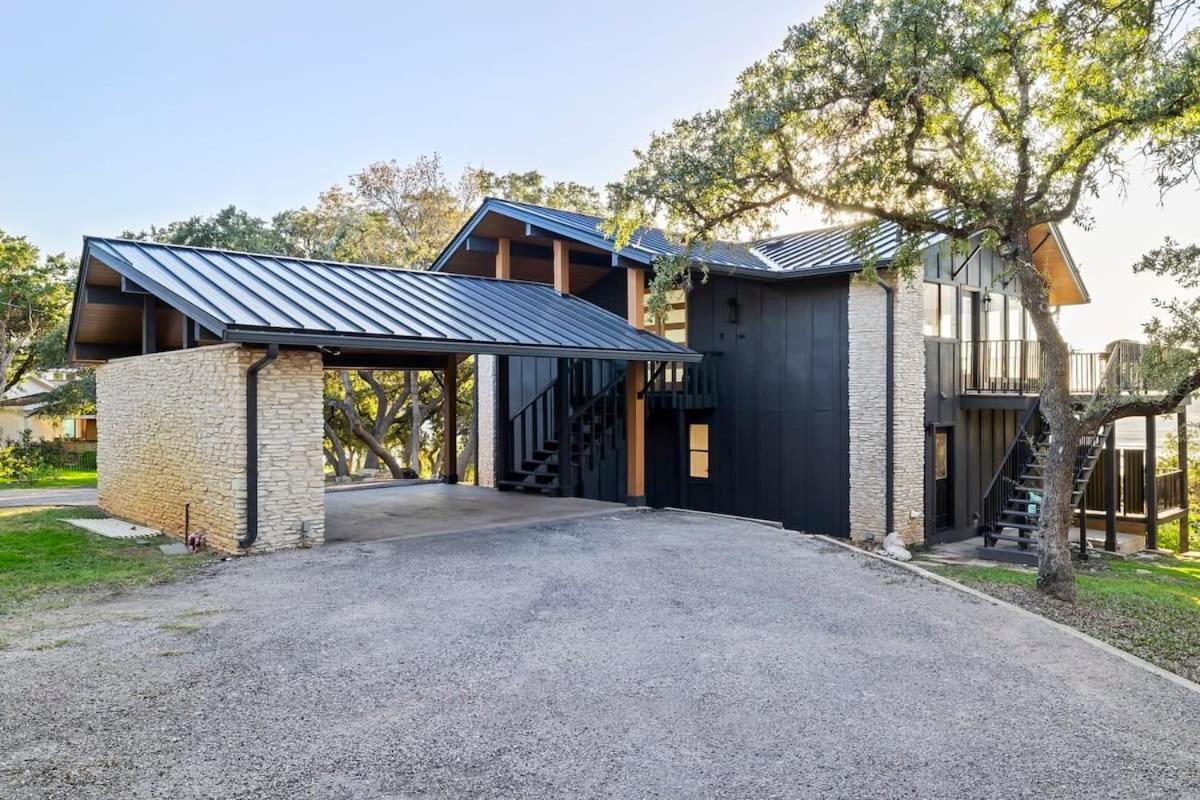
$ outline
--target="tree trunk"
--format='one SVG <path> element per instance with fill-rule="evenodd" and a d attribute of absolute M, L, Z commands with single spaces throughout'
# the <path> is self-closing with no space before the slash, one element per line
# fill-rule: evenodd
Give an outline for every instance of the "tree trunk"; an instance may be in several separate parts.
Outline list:
<path fill-rule="evenodd" d="M 1029 225 L 1022 221 L 1011 230 L 1008 244 L 1019 282 L 1023 304 L 1033 322 L 1041 344 L 1043 386 L 1040 398 L 1040 408 L 1050 432 L 1039 517 L 1038 532 L 1040 536 L 1038 586 L 1041 591 L 1061 600 L 1073 602 L 1076 594 L 1075 574 L 1070 554 L 1069 538 L 1074 509 L 1072 501 L 1076 456 L 1080 432 L 1079 423 L 1075 416 L 1070 391 L 1070 351 L 1053 318 L 1048 301 L 1048 289 L 1045 281 L 1034 265 L 1032 249 L 1027 234 Z"/>
<path fill-rule="evenodd" d="M 478 429 L 473 420 L 469 428 L 468 439 L 465 446 L 461 452 L 457 464 L 457 474 L 461 477 L 467 475 L 467 470 L 474 460 L 477 446 Z"/>
<path fill-rule="evenodd" d="M 349 475 L 350 469 L 345 449 L 336 431 L 327 420 L 324 424 L 325 437 L 330 441 L 330 447 L 325 449 L 327 459 L 334 470 L 335 477 L 344 477 Z"/>
<path fill-rule="evenodd" d="M 411 467 L 419 476 L 421 472 L 421 429 L 424 422 L 424 408 L 421 402 L 420 395 L 419 374 L 415 371 L 408 371 L 406 375 L 406 385 L 409 389 L 412 398 L 411 409 L 411 429 L 409 441 L 409 458 Z"/>
<path fill-rule="evenodd" d="M 390 452 L 365 426 L 357 410 L 355 391 L 347 372 L 343 370 L 340 375 L 346 395 L 344 400 L 340 402 L 340 406 L 346 415 L 352 432 L 381 460 L 385 463 L 394 479 L 402 477 L 402 467 Z"/>

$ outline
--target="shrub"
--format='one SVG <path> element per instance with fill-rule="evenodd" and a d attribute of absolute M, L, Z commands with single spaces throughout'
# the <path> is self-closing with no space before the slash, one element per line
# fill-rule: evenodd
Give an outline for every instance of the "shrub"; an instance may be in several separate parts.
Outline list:
<path fill-rule="evenodd" d="M 31 484 L 44 480 L 56 477 L 59 473 L 63 458 L 62 446 L 42 440 L 34 441 L 30 430 L 25 429 L 17 440 L 8 440 L 0 449 L 0 475 L 19 482 Z"/>

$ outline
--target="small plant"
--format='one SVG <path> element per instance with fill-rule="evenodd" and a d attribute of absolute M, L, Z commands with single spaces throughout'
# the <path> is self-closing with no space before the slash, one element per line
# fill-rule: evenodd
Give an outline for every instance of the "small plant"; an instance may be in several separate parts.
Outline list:
<path fill-rule="evenodd" d="M 62 446 L 43 440 L 34 441 L 31 430 L 25 429 L 17 440 L 10 440 L 0 447 L 0 476 L 12 479 L 21 483 L 33 484 L 39 481 L 55 478 L 59 475 L 63 458 Z"/>

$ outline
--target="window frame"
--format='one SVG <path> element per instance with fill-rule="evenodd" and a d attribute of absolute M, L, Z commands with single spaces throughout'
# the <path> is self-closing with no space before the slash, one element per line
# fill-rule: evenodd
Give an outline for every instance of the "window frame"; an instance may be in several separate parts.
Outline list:
<path fill-rule="evenodd" d="M 711 433 L 711 423 L 706 422 L 688 422 L 687 427 L 687 448 L 688 460 L 687 467 L 688 479 L 692 481 L 711 481 L 712 477 L 711 446 L 712 442 Z M 704 456 L 704 475 L 695 474 L 693 464 L 693 457 L 701 452 Z M 704 438 L 703 447 L 697 447 L 694 443 L 694 429 L 704 429 Z"/>

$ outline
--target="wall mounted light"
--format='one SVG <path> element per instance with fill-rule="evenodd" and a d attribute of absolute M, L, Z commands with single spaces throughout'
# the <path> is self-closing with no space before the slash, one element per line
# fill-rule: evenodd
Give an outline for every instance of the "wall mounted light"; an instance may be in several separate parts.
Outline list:
<path fill-rule="evenodd" d="M 737 299 L 732 297 L 727 300 L 726 307 L 726 321 L 733 324 L 738 324 L 738 317 L 739 307 Z"/>
<path fill-rule="evenodd" d="M 984 293 L 981 302 L 982 311 L 987 312 L 991 309 L 992 302 L 991 293 Z"/>

